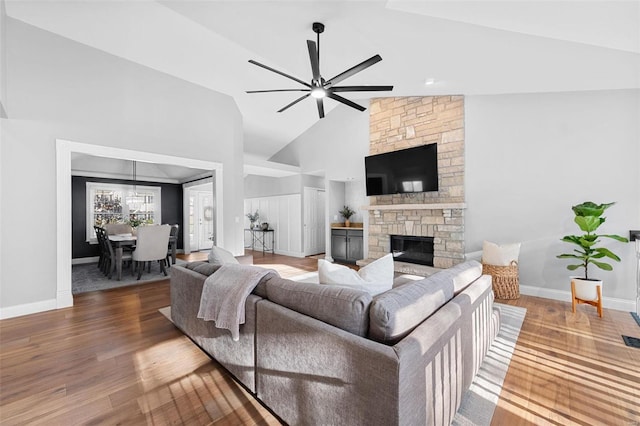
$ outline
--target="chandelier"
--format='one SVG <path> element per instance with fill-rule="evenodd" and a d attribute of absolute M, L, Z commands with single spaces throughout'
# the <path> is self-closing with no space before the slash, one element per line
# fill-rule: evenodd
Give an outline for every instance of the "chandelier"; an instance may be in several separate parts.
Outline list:
<path fill-rule="evenodd" d="M 125 201 L 128 206 L 131 213 L 139 210 L 145 203 L 145 197 L 142 195 L 137 193 L 136 187 L 137 171 L 137 165 L 136 161 L 132 161 L 133 188 L 133 191 L 128 193 Z"/>

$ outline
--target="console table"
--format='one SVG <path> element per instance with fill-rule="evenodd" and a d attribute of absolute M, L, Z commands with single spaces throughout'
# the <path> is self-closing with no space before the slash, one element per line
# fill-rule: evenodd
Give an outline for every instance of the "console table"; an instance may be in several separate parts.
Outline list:
<path fill-rule="evenodd" d="M 269 250 L 274 255 L 274 230 L 272 229 L 267 230 L 257 229 L 246 229 L 244 230 L 250 232 L 251 236 L 251 249 L 255 251 L 255 246 L 262 247 L 263 254 Z M 268 238 L 270 235 L 270 239 Z"/>

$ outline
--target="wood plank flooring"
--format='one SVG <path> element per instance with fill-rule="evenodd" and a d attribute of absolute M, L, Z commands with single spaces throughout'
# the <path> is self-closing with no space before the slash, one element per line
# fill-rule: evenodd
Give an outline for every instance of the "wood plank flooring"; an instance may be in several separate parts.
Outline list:
<path fill-rule="evenodd" d="M 169 424 L 206 425 L 279 424 L 278 420 L 229 377 L 225 370 L 207 356 L 157 311 L 169 303 L 169 280 L 74 296 L 74 307 L 0 321 L 0 425 L 38 424 L 55 425 L 88 424 L 164 425 Z M 527 308 L 527 314 L 493 420 L 494 425 L 581 425 L 640 425 L 640 350 L 624 346 L 620 334 L 640 337 L 640 328 L 627 312 L 605 310 L 604 319 L 598 318 L 594 307 L 579 306 L 577 314 L 572 314 L 570 303 L 523 296 L 519 300 L 506 303 Z M 285 278 L 317 269 L 317 259 L 304 259 L 254 252 L 254 263 L 276 269 Z M 189 255 L 186 260 L 205 260 L 206 254 Z"/>

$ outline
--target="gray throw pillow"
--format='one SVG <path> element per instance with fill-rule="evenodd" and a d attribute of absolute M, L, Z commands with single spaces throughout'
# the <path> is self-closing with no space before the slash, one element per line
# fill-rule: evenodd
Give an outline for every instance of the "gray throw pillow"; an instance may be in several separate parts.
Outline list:
<path fill-rule="evenodd" d="M 208 256 L 209 263 L 218 265 L 231 264 L 237 264 L 239 263 L 232 253 L 220 247 L 213 246 Z"/>

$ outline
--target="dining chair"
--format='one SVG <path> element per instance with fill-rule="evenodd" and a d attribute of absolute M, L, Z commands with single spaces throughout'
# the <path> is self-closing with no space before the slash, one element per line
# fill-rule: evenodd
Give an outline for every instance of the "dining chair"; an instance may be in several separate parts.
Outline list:
<path fill-rule="evenodd" d="M 107 261 L 107 257 L 108 255 L 105 251 L 104 240 L 106 237 L 106 231 L 101 227 L 94 225 L 94 229 L 98 243 L 99 254 L 98 267 L 102 272 Z"/>
<path fill-rule="evenodd" d="M 116 268 L 116 255 L 112 244 L 109 238 L 109 233 L 104 228 L 94 227 L 98 241 L 100 246 L 102 262 L 101 266 L 101 270 L 110 280 Z M 132 255 L 129 253 L 123 253 L 121 261 L 125 263 L 132 261 Z"/>
<path fill-rule="evenodd" d="M 109 235 L 124 234 L 132 234 L 132 226 L 126 223 L 109 223 L 104 225 L 104 228 Z"/>
<path fill-rule="evenodd" d="M 127 223 L 110 223 L 103 226 L 108 235 L 129 234 L 133 234 L 133 229 L 131 225 Z M 135 245 L 128 245 L 123 247 L 123 252 L 128 252 L 129 254 L 135 249 Z"/>
<path fill-rule="evenodd" d="M 168 267 L 171 267 L 172 259 L 173 249 L 172 245 L 177 244 L 177 239 L 179 231 L 179 224 L 173 224 L 175 225 L 171 225 L 171 227 L 170 238 L 174 238 L 172 242 L 171 239 L 168 245 L 166 257 L 166 263 Z"/>
<path fill-rule="evenodd" d="M 167 275 L 165 264 L 171 228 L 169 225 L 158 225 L 154 226 L 140 226 L 137 230 L 137 237 L 136 248 L 131 255 L 134 262 L 134 266 L 138 272 L 137 280 L 139 280 L 146 265 L 150 266 L 150 262 L 155 261 L 159 263 L 161 270 L 166 277 Z"/>

